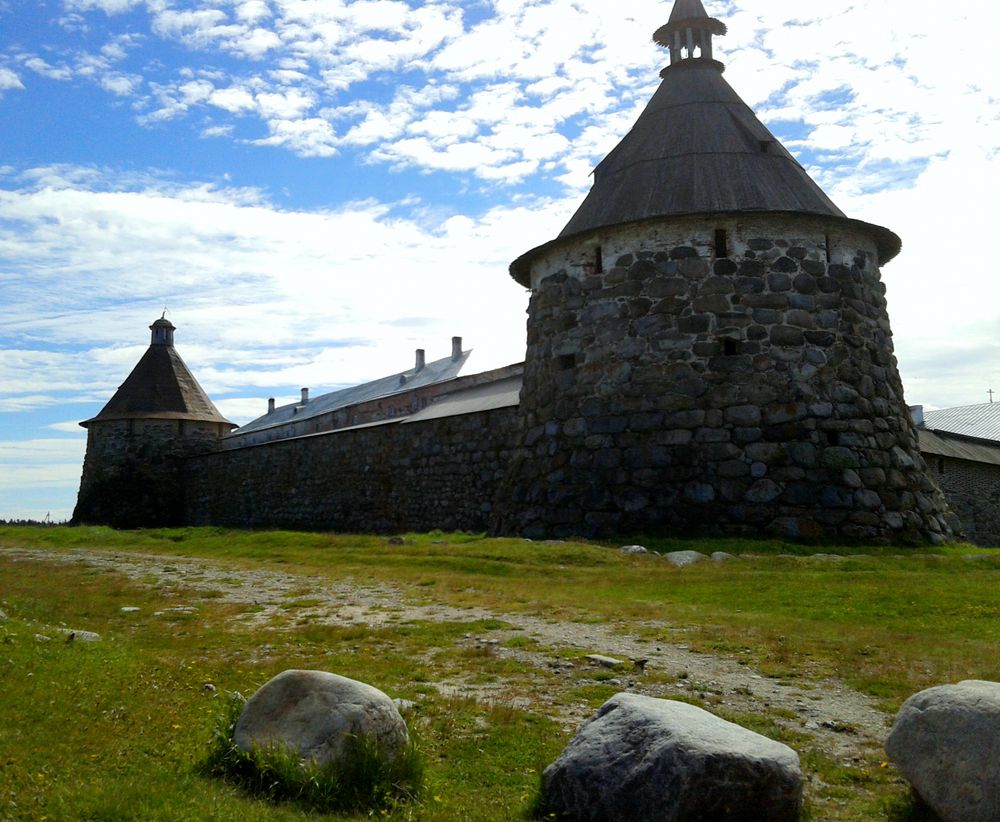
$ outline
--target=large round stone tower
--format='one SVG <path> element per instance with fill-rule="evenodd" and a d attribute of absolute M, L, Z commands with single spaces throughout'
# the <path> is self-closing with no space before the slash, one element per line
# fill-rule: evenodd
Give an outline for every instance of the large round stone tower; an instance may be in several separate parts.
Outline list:
<path fill-rule="evenodd" d="M 712 38 L 726 33 L 726 25 L 708 16 L 700 0 L 677 0 L 669 21 L 653 37 L 670 51 L 671 65 L 661 72 L 662 83 L 631 131 L 595 169 L 592 190 L 558 238 L 526 253 L 511 265 L 512 277 L 532 290 L 522 403 L 527 437 L 506 493 L 513 509 L 500 528 L 532 535 L 659 533 L 762 534 L 903 542 L 940 541 L 950 534 L 948 506 L 926 472 L 897 370 L 879 267 L 900 252 L 900 239 L 889 230 L 845 217 L 730 87 L 713 55 Z"/>
<path fill-rule="evenodd" d="M 97 416 L 80 423 L 89 433 L 79 495 L 72 521 L 79 523 L 104 524 L 125 528 L 181 524 L 182 490 L 178 458 L 217 449 L 220 438 L 236 426 L 221 416 L 172 345 L 175 327 L 163 317 L 151 324 L 151 345 L 110 401 Z"/>

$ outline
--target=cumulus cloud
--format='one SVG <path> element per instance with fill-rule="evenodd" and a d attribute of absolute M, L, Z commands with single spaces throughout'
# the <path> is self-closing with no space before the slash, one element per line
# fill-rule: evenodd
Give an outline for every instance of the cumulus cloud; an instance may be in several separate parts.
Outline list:
<path fill-rule="evenodd" d="M 63 0 L 65 6 L 67 10 L 81 12 L 95 10 L 99 10 L 109 15 L 113 15 L 122 13 L 142 4 L 145 0 Z"/>
<path fill-rule="evenodd" d="M 0 97 L 5 90 L 16 89 L 24 90 L 24 86 L 19 77 L 15 72 L 8 68 L 0 67 Z"/>
<path fill-rule="evenodd" d="M 201 186 L 180 187 L 152 179 L 97 185 L 92 170 L 46 169 L 19 178 L 31 182 L 0 190 L 0 256 L 19 260 L 23 275 L 5 285 L 5 334 L 27 341 L 43 339 L 54 345 L 74 343 L 85 326 L 91 349 L 83 353 L 9 350 L 0 355 L 0 384 L 11 401 L 36 404 L 65 390 L 64 402 L 112 392 L 142 352 L 150 319 L 166 304 L 180 330 L 178 340 L 206 388 L 221 396 L 249 385 L 277 386 L 309 379 L 313 385 L 352 382 L 397 370 L 416 345 L 444 348 L 452 335 L 459 334 L 493 362 L 518 360 L 523 350 L 525 293 L 507 275 L 506 266 L 527 241 L 545 242 L 565 221 L 572 203 L 543 201 L 533 206 L 493 209 L 478 218 L 425 219 L 417 206 L 401 217 L 396 204 L 365 201 L 322 212 L 288 211 L 260 200 L 257 192 Z M 392 324 L 399 316 L 426 317 L 422 326 Z M 315 363 L 313 348 L 327 352 Z M 262 334 L 261 311 L 269 317 Z"/>

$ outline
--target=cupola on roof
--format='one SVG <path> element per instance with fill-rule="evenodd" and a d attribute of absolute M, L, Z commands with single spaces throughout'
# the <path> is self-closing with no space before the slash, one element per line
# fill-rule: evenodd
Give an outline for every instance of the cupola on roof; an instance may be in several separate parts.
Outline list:
<path fill-rule="evenodd" d="M 589 194 L 556 240 L 528 252 L 510 265 L 513 277 L 528 286 L 530 264 L 537 254 L 569 238 L 579 238 L 595 230 L 666 217 L 735 213 L 793 213 L 831 218 L 865 228 L 875 236 L 881 264 L 895 256 L 900 248 L 900 239 L 888 229 L 847 218 L 723 78 L 724 65 L 713 58 L 712 36 L 726 34 L 726 25 L 707 15 L 701 0 L 676 0 L 669 22 L 654 33 L 654 41 L 670 49 L 671 64 L 661 72 L 661 84 L 628 134 L 595 169 L 593 184 Z"/>
<path fill-rule="evenodd" d="M 80 424 L 87 428 L 92 422 L 125 419 L 169 419 L 202 421 L 226 424 L 233 428 L 237 427 L 221 415 L 174 348 L 172 339 L 176 327 L 162 316 L 150 326 L 151 334 L 150 346 L 115 394 L 98 415 Z"/>

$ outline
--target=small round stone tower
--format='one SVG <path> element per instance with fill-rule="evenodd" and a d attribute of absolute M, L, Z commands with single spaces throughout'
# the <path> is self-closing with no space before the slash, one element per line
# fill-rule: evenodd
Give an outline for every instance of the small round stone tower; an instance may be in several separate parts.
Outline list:
<path fill-rule="evenodd" d="M 121 528 L 181 525 L 182 485 L 179 458 L 217 449 L 220 439 L 236 426 L 221 416 L 172 345 L 175 327 L 162 316 L 151 325 L 151 345 L 122 385 L 98 415 L 79 424 L 89 431 L 79 496 L 72 520 L 77 523 L 106 524 Z"/>
<path fill-rule="evenodd" d="M 659 89 L 624 140 L 595 168 L 592 190 L 558 238 L 527 253 L 511 264 L 511 276 L 531 290 L 522 408 L 525 419 L 525 443 L 505 495 L 513 510 L 501 520 L 500 529 L 539 536 L 659 533 L 717 533 L 900 542 L 941 541 L 951 534 L 948 507 L 925 469 L 897 370 L 879 267 L 900 252 L 900 239 L 888 229 L 846 218 L 731 88 L 713 54 L 713 37 L 727 33 L 725 24 L 708 16 L 700 0 L 677 0 L 669 21 L 653 37 L 671 52 Z"/>

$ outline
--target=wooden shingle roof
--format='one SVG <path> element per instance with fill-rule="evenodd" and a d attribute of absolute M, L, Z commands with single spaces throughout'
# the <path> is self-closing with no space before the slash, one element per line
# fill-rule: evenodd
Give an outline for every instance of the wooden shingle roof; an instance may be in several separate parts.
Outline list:
<path fill-rule="evenodd" d="M 170 419 L 215 422 L 237 427 L 221 415 L 172 345 L 173 326 L 161 318 L 150 327 L 153 331 L 153 342 L 110 400 L 96 416 L 80 424 L 85 427 L 96 421 L 131 419 Z"/>
<path fill-rule="evenodd" d="M 901 240 L 888 229 L 848 219 L 749 108 L 722 76 L 723 65 L 712 59 L 695 57 L 677 60 L 661 73 L 662 83 L 630 131 L 594 171 L 592 189 L 557 239 L 527 253 L 511 264 L 511 275 L 527 286 L 531 261 L 541 252 L 570 238 L 580 238 L 597 230 L 673 216 L 767 213 L 816 215 L 861 226 L 875 237 L 881 264 L 898 254 Z M 711 24 L 699 0 L 678 0 L 674 15 L 704 17 L 701 27 Z"/>

